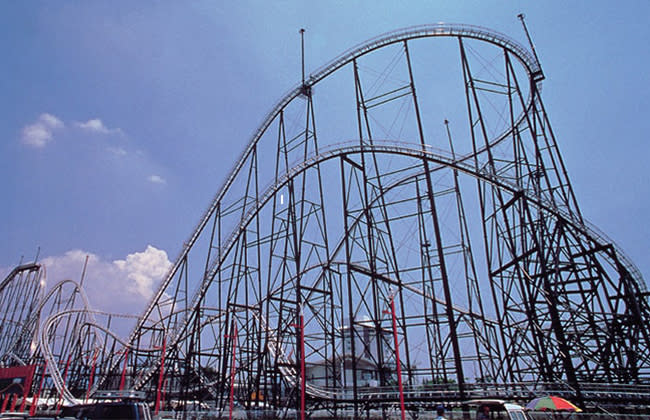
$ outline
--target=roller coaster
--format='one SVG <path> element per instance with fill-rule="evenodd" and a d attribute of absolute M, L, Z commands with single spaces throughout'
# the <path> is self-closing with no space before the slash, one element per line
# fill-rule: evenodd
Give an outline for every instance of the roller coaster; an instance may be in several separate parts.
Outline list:
<path fill-rule="evenodd" d="M 126 389 L 145 392 L 156 411 L 197 409 L 226 417 L 235 403 L 246 412 L 272 406 L 275 417 L 293 417 L 304 410 L 334 418 L 345 412 L 359 419 L 371 411 L 385 415 L 399 405 L 413 415 L 444 402 L 490 397 L 523 401 L 549 393 L 566 396 L 583 406 L 608 407 L 623 400 L 636 407 L 650 407 L 650 310 L 644 278 L 617 245 L 582 216 L 540 94 L 545 77 L 534 50 L 498 32 L 470 25 L 435 24 L 412 27 L 382 35 L 350 49 L 310 74 L 276 103 L 248 142 L 153 297 L 127 337 L 111 332 L 118 315 L 94 311 L 78 283 L 67 279 L 46 290 L 42 279 L 45 267 L 37 263 L 18 266 L 0 283 L 0 361 L 4 367 L 32 367 L 22 400 L 3 393 L 3 405 L 45 400 L 57 406 L 91 400 L 101 390 Z"/>

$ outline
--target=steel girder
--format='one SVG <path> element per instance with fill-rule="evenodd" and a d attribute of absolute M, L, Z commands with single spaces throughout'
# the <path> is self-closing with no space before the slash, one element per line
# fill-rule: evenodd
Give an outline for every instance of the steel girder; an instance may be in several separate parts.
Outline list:
<path fill-rule="evenodd" d="M 398 401 L 396 366 L 401 365 L 406 402 L 428 402 L 544 389 L 550 384 L 586 401 L 592 396 L 592 384 L 645 384 L 650 376 L 647 293 L 643 279 L 617 246 L 586 223 L 579 209 L 540 95 L 542 68 L 526 48 L 500 34 L 481 28 L 458 25 L 428 25 L 385 34 L 345 53 L 311 75 L 278 102 L 255 133 L 182 250 L 176 262 L 125 344 L 105 333 L 96 388 L 114 389 L 121 381 L 169 401 L 208 400 L 215 408 L 226 410 L 232 394 L 245 408 L 259 407 L 260 401 L 293 416 L 305 392 L 310 410 L 387 410 Z M 395 329 L 388 314 L 389 301 L 395 303 Z"/>

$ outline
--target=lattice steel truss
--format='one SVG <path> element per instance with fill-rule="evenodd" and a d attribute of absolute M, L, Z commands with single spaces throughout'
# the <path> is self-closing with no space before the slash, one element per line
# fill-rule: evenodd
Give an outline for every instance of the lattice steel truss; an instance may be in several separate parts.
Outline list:
<path fill-rule="evenodd" d="M 607 384 L 610 394 L 625 385 L 643 389 L 650 379 L 649 312 L 646 287 L 640 274 L 611 241 L 585 222 L 578 206 L 539 92 L 544 75 L 535 55 L 505 35 L 474 26 L 441 24 L 414 27 L 383 35 L 348 51 L 315 72 L 276 103 L 246 147 L 124 346 L 106 334 L 100 357 L 104 369 L 97 372 L 95 388 L 112 389 L 122 386 L 148 391 L 159 407 L 199 400 L 225 413 L 233 399 L 246 408 L 272 407 L 280 416 L 295 416 L 304 396 L 306 408 L 334 414 L 346 409 L 361 417 L 364 409 L 388 410 L 399 402 L 397 367 L 401 368 L 404 398 L 409 411 L 443 400 L 462 400 L 477 396 L 525 397 L 550 388 L 586 402 L 600 399 L 599 386 Z"/>

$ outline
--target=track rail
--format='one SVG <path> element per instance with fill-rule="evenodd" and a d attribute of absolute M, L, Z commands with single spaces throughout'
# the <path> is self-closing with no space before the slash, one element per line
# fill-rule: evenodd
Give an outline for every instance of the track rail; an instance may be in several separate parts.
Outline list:
<path fill-rule="evenodd" d="M 581 219 L 569 212 L 556 206 L 551 201 L 535 196 L 534 192 L 524 190 L 519 186 L 489 171 L 479 170 L 465 161 L 444 155 L 439 150 L 425 149 L 409 143 L 385 140 L 376 142 L 371 146 L 360 147 L 357 142 L 340 143 L 307 158 L 295 165 L 274 183 L 266 188 L 255 205 L 242 216 L 241 223 L 231 231 L 231 234 L 227 237 L 219 254 L 223 256 L 228 255 L 241 233 L 263 206 L 291 179 L 309 168 L 334 158 L 346 155 L 365 153 L 381 153 L 394 154 L 427 160 L 443 167 L 448 167 L 489 183 L 512 194 L 521 193 L 523 198 L 537 207 L 569 224 L 588 238 L 601 245 L 608 245 L 612 243 L 604 234 L 595 232 Z M 643 280 L 639 271 L 618 247 L 615 251 L 617 257 L 631 267 L 630 274 L 634 282 L 642 289 Z M 191 308 L 195 309 L 210 285 L 205 281 L 193 296 Z M 311 386 L 308 390 L 312 395 L 325 398 L 336 398 L 338 394 Z M 168 336 L 172 346 L 178 343 L 183 331 L 188 327 L 187 323 Z M 210 264 L 209 280 L 215 276 L 221 262 L 220 258 L 215 260 Z M 283 366 L 281 370 L 290 383 L 294 384 L 290 378 L 295 377 L 295 371 Z M 136 387 L 140 386 L 155 372 L 156 366 L 152 366 L 148 375 L 144 375 Z M 277 352 L 280 357 L 285 357 L 276 345 L 268 350 Z M 455 311 L 462 313 L 468 312 L 456 306 Z"/>
<path fill-rule="evenodd" d="M 531 80 L 535 83 L 540 83 L 543 78 L 540 65 L 532 54 L 518 42 L 503 34 L 478 26 L 454 24 L 434 24 L 409 27 L 381 35 L 348 50 L 327 64 L 314 71 L 304 83 L 293 88 L 276 103 L 255 132 L 226 179 L 222 184 L 211 204 L 201 217 L 199 222 L 192 235 L 184 242 L 184 246 L 151 302 L 142 315 L 140 320 L 130 335 L 129 341 L 134 341 L 138 331 L 145 326 L 146 321 L 153 311 L 165 290 L 176 274 L 221 202 L 225 194 L 231 186 L 258 142 L 281 110 L 304 92 L 305 85 L 311 87 L 356 58 L 375 50 L 388 45 L 413 39 L 428 37 L 465 37 L 484 41 L 501 47 L 511 52 L 524 66 Z M 532 100 L 532 96 L 528 101 L 528 107 Z M 518 120 L 524 118 L 520 116 Z"/>

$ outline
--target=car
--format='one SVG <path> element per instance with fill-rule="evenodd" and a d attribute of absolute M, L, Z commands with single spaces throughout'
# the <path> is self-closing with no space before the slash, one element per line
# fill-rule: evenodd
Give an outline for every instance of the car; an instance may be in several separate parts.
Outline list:
<path fill-rule="evenodd" d="M 6 412 L 1 414 L 0 415 L 0 420 L 63 420 L 63 418 L 56 416 L 40 416 L 42 415 L 35 416 L 31 416 L 26 412 Z"/>
<path fill-rule="evenodd" d="M 29 417 L 29 413 L 17 412 L 7 412 L 0 414 L 0 420 L 21 420 L 25 419 Z"/>
<path fill-rule="evenodd" d="M 145 395 L 139 391 L 99 391 L 94 396 L 95 400 L 93 403 L 64 406 L 61 411 L 60 416 L 64 418 L 91 420 L 110 419 L 133 420 L 152 420 L 152 418 L 149 407 L 144 401 Z"/>
<path fill-rule="evenodd" d="M 98 402 L 91 404 L 82 404 L 63 407 L 61 413 L 61 417 L 77 419 L 93 420 L 108 419 L 135 420 L 152 420 L 149 408 L 146 403 L 129 400 L 124 401 L 114 401 Z"/>
<path fill-rule="evenodd" d="M 472 414 L 470 418 L 474 419 L 487 418 L 491 420 L 530 420 L 523 407 L 520 405 L 502 400 L 494 399 L 478 399 L 466 401 L 461 405 L 469 407 Z M 486 417 L 482 417 L 480 413 L 485 413 Z"/>

